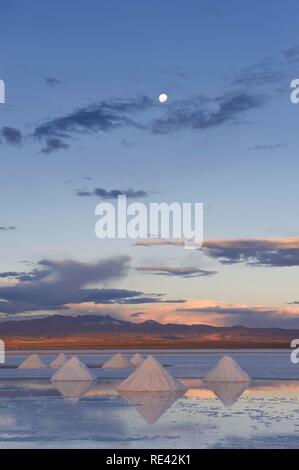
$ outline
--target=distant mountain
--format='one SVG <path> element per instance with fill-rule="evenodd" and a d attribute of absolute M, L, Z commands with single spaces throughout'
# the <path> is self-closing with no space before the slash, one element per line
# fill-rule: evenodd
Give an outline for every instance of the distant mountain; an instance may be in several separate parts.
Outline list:
<path fill-rule="evenodd" d="M 299 338 L 299 330 L 275 328 L 251 328 L 242 326 L 224 327 L 217 327 L 199 324 L 192 325 L 168 323 L 164 324 L 151 320 L 138 323 L 116 319 L 110 316 L 86 315 L 74 316 L 54 315 L 49 317 L 24 320 L 11 320 L 0 323 L 0 339 L 21 337 L 26 338 L 47 338 L 98 337 L 110 335 L 124 335 L 132 337 L 155 337 L 164 338 L 167 344 L 173 342 L 176 347 L 176 340 L 184 340 L 188 343 L 191 337 L 200 343 L 204 340 L 211 343 L 233 344 L 248 345 L 265 342 L 275 345 L 289 345 L 290 339 Z"/>

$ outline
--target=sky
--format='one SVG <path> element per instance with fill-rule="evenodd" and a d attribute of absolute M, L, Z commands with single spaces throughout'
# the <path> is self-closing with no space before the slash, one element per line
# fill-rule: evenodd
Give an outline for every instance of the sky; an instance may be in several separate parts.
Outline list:
<path fill-rule="evenodd" d="M 299 107 L 290 102 L 290 82 L 299 76 L 298 2 L 276 0 L 241 2 L 237 0 L 141 1 L 134 0 L 46 1 L 29 0 L 25 2 L 0 0 L 0 77 L 6 84 L 6 103 L 0 105 L 0 224 L 1 258 L 0 285 L 0 318 L 4 320 L 56 314 L 109 314 L 132 321 L 156 320 L 161 322 L 200 323 L 219 325 L 299 327 L 298 269 L 299 265 L 298 207 L 298 131 Z M 99 240 L 95 235 L 95 207 L 101 200 L 115 202 L 113 190 L 128 194 L 134 202 L 204 202 L 204 244 L 199 250 L 186 250 L 179 244 L 169 244 L 165 241 Z M 157 98 L 163 92 L 168 94 L 168 101 L 162 105 Z"/>

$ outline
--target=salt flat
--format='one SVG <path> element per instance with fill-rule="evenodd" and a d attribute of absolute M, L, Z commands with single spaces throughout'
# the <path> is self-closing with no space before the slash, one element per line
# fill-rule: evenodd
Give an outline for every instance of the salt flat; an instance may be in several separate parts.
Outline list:
<path fill-rule="evenodd" d="M 10 354 L 5 368 L 0 368 L 0 448 L 76 448 L 183 448 L 260 447 L 299 448 L 299 381 L 293 379 L 299 373 L 298 367 L 289 362 L 289 351 L 224 351 L 237 359 L 239 363 L 254 380 L 249 384 L 206 384 L 201 380 L 222 355 L 220 351 L 172 352 L 152 351 L 172 375 L 182 380 L 188 391 L 180 393 L 146 393 L 118 392 L 117 388 L 124 375 L 124 369 L 111 372 L 94 367 L 98 378 L 94 383 L 83 383 L 69 384 L 51 383 L 49 377 L 40 377 L 49 370 L 32 371 L 31 379 L 21 375 L 30 371 L 18 371 L 15 367 L 27 354 Z M 95 366 L 107 359 L 111 354 L 105 350 L 101 353 L 76 351 L 76 355 L 86 364 Z M 57 353 L 42 353 L 43 361 L 48 365 Z"/>

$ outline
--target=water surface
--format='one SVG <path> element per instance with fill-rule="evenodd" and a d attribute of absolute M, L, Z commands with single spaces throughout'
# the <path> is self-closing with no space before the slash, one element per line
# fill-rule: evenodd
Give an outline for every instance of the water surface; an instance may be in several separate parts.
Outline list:
<path fill-rule="evenodd" d="M 98 448 L 237 448 L 242 447 L 249 448 L 264 447 L 299 448 L 299 384 L 298 377 L 299 367 L 290 362 L 290 351 L 221 351 L 217 350 L 173 351 L 151 351 L 172 374 L 184 382 L 187 388 L 185 394 L 163 393 L 117 393 L 117 385 L 131 372 L 127 370 L 106 371 L 98 367 L 111 355 L 110 351 L 97 352 L 93 351 L 73 352 L 97 374 L 97 381 L 93 383 L 51 383 L 50 378 L 53 371 L 48 369 L 37 371 L 19 371 L 15 368 L 28 353 L 13 352 L 8 355 L 5 367 L 0 367 L 0 448 L 59 448 L 63 447 Z M 242 384 L 215 384 L 208 386 L 201 380 L 223 354 L 232 355 L 253 379 L 249 386 Z M 56 355 L 52 352 L 42 352 L 43 360 L 48 364 Z"/>

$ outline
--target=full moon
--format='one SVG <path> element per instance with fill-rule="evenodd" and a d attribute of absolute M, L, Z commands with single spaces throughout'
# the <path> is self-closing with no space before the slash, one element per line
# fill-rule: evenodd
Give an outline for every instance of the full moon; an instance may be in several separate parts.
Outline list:
<path fill-rule="evenodd" d="M 160 103 L 165 103 L 168 99 L 168 98 L 167 94 L 163 93 L 159 95 L 159 99 Z"/>

